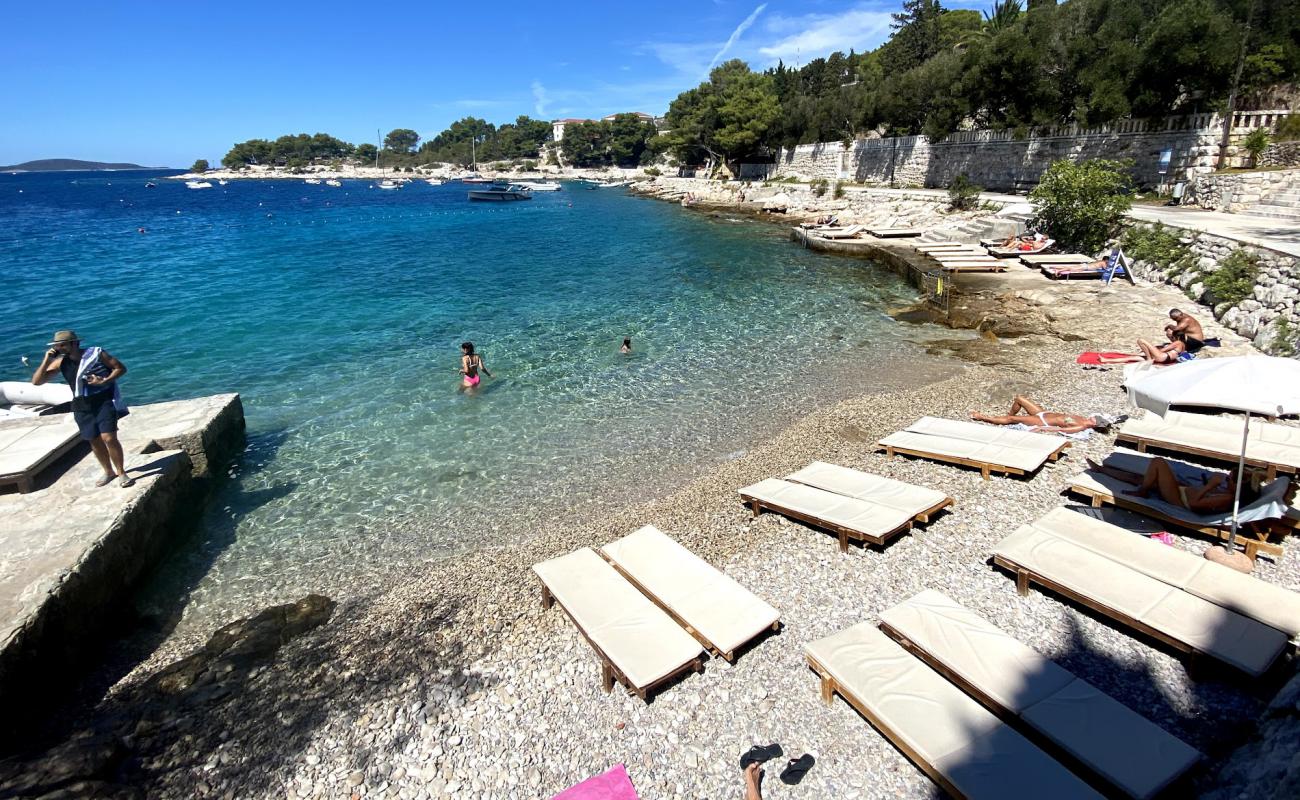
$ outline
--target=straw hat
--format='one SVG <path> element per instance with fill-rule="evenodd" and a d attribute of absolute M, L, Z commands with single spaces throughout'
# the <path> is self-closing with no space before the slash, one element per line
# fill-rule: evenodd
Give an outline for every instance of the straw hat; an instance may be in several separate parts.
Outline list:
<path fill-rule="evenodd" d="M 64 343 L 76 343 L 80 341 L 75 331 L 69 330 L 60 330 L 55 333 L 52 341 L 46 344 L 52 346 Z"/>

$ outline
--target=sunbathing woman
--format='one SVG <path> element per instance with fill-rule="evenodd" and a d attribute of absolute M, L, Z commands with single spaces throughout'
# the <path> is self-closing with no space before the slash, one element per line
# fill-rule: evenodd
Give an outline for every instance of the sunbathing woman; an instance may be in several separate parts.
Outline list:
<path fill-rule="evenodd" d="M 1118 357 L 1101 356 L 1097 361 L 1102 364 L 1146 362 L 1165 365 L 1177 363 L 1187 350 L 1182 334 L 1167 328 L 1166 333 L 1169 342 L 1158 347 L 1140 337 L 1136 342 L 1143 355 L 1137 355 Z"/>
<path fill-rule="evenodd" d="M 1215 473 L 1203 486 L 1180 482 L 1167 460 L 1158 457 L 1151 460 L 1144 475 L 1100 464 L 1090 459 L 1086 459 L 1090 469 L 1136 486 L 1135 490 L 1126 490 L 1124 494 L 1140 497 L 1148 497 L 1155 493 L 1164 501 L 1201 514 L 1209 514 L 1227 511 L 1232 508 L 1236 489 L 1235 474 Z M 1243 506 L 1254 499 L 1254 493 L 1248 493 L 1247 487 L 1243 487 L 1242 500 Z"/>
<path fill-rule="evenodd" d="M 990 415 L 979 412 L 971 412 L 972 419 L 998 425 L 1008 425 L 1021 424 L 1026 425 L 1037 431 L 1068 434 L 1079 433 L 1086 430 L 1096 430 L 1104 433 L 1119 420 L 1102 414 L 1095 414 L 1090 416 L 1047 411 L 1039 404 L 1022 395 L 1016 395 L 1007 415 Z"/>

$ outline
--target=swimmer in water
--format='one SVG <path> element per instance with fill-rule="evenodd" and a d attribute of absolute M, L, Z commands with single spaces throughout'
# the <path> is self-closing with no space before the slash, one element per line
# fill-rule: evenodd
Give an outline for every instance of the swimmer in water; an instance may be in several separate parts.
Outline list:
<path fill-rule="evenodd" d="M 491 372 L 485 367 L 481 355 L 475 353 L 473 342 L 465 342 L 461 344 L 462 356 L 462 364 L 460 372 L 463 376 L 462 390 L 476 388 L 481 380 L 479 375 L 480 371 L 489 377 L 493 377 Z"/>
<path fill-rule="evenodd" d="M 620 348 L 619 352 L 623 354 L 628 354 L 632 352 L 632 343 L 630 338 L 624 338 L 623 342 Z"/>

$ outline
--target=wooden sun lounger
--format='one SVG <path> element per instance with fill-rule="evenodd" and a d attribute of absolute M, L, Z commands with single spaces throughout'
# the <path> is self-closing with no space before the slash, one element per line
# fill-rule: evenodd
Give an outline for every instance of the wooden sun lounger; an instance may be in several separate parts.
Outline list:
<path fill-rule="evenodd" d="M 1213 657 L 1253 677 L 1263 676 L 1287 647 L 1288 634 L 1156 578 L 1054 531 L 1050 525 L 1033 524 L 1022 527 L 994 547 L 992 562 L 1015 576 L 1018 593 L 1025 595 L 1033 582 L 1161 642 L 1175 650 L 1196 657 Z"/>
<path fill-rule="evenodd" d="M 15 484 L 21 494 L 32 491 L 34 477 L 77 445 L 80 440 L 79 431 L 68 415 L 67 419 L 56 423 L 34 424 L 0 429 L 0 486 Z"/>
<path fill-rule="evenodd" d="M 1240 456 L 1243 421 L 1238 417 L 1233 418 L 1181 412 L 1168 412 L 1163 419 L 1151 413 L 1140 419 L 1131 419 L 1125 422 L 1118 433 L 1117 442 L 1133 445 L 1137 451 L 1145 453 L 1148 447 L 1192 455 L 1202 458 L 1237 465 Z M 1266 479 L 1271 480 L 1281 473 L 1295 474 L 1300 471 L 1300 429 L 1252 418 L 1247 442 L 1246 465 L 1264 472 Z"/>
<path fill-rule="evenodd" d="M 701 646 L 694 638 L 590 548 L 582 549 L 532 566 L 541 582 L 544 609 L 557 602 L 599 657 L 602 667 L 602 687 L 606 693 L 611 692 L 616 679 L 644 701 L 650 691 L 688 670 L 702 670 Z"/>
<path fill-rule="evenodd" d="M 1027 250 L 1016 247 L 1005 247 L 994 245 L 988 246 L 988 250 L 991 254 L 1003 257 L 1019 257 L 1039 255 L 1051 247 L 1055 244 L 1055 240 L 1047 239 L 1035 248 Z"/>
<path fill-rule="evenodd" d="M 1226 541 L 1230 534 L 1230 521 L 1223 521 L 1227 516 L 1207 517 L 1152 497 L 1141 498 L 1126 493 L 1132 486 L 1107 475 L 1086 470 L 1070 479 L 1068 491 L 1088 499 L 1093 507 L 1100 507 L 1107 504 L 1133 511 L 1164 523 Z M 1264 507 L 1276 502 L 1282 509 L 1291 484 L 1287 478 L 1278 478 L 1261 488 L 1260 498 L 1242 508 L 1245 519 L 1239 527 L 1238 535 L 1247 556 L 1253 560 L 1261 553 L 1279 559 L 1284 551 L 1281 541 L 1299 525 L 1300 521 L 1284 514 L 1251 521 L 1249 512 L 1256 507 Z M 1141 474 L 1145 474 L 1145 465 L 1132 457 L 1139 455 L 1117 451 L 1106 458 L 1105 464 Z"/>
<path fill-rule="evenodd" d="M 931 258 L 940 262 L 957 260 L 966 261 L 978 261 L 992 263 L 1002 263 L 1000 260 L 984 254 L 972 251 L 943 251 L 926 254 Z"/>
<path fill-rule="evenodd" d="M 868 233 L 879 238 L 902 238 L 921 236 L 925 232 L 920 229 L 906 228 L 867 228 Z"/>
<path fill-rule="evenodd" d="M 842 228 L 826 228 L 815 230 L 815 234 L 824 238 L 833 239 L 855 238 L 864 230 L 864 226 L 858 225 L 853 225 Z"/>
<path fill-rule="evenodd" d="M 601 554 L 630 582 L 653 600 L 701 644 L 711 652 L 733 663 L 737 649 L 766 630 L 778 630 L 780 626 L 778 611 L 728 576 L 715 568 L 653 526 L 646 526 L 601 548 Z"/>
<path fill-rule="evenodd" d="M 819 675 L 821 700 L 829 706 L 837 693 L 948 795 L 957 799 L 1000 800 L 1010 797 L 1080 800 L 1103 797 L 977 702 L 866 621 L 804 646 L 808 666 Z"/>
<path fill-rule="evenodd" d="M 1044 264 L 1084 264 L 1091 263 L 1097 259 L 1081 254 L 1048 254 L 1044 255 L 1026 255 L 1020 256 L 1020 260 L 1027 265 L 1033 267 L 1040 266 Z"/>
<path fill-rule="evenodd" d="M 972 247 L 971 244 L 953 241 L 945 242 L 920 242 L 913 245 L 914 249 L 920 252 L 930 252 L 934 250 L 939 250 L 957 247 L 964 248 Z"/>
<path fill-rule="evenodd" d="M 883 450 L 891 457 L 901 454 L 977 468 L 987 481 L 993 472 L 1023 475 L 1035 471 L 1048 461 L 1056 461 L 1071 443 L 1059 437 L 1037 433 L 1018 431 L 971 422 L 924 417 L 906 428 L 883 439 L 877 445 L 877 450 Z"/>
<path fill-rule="evenodd" d="M 941 262 L 941 270 L 948 272 L 996 272 L 1000 273 L 1006 271 L 1006 265 L 1002 262 L 973 262 L 958 261 L 954 262 Z"/>
<path fill-rule="evenodd" d="M 1203 758 L 1202 754 L 1150 721 L 938 591 L 928 589 L 881 613 L 880 629 L 907 650 L 1052 755 L 1130 797 L 1146 800 L 1164 791 Z"/>

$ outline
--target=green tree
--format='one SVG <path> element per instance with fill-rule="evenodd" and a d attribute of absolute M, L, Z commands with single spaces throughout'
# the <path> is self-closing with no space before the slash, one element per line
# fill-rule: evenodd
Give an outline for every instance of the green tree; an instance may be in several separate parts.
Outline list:
<path fill-rule="evenodd" d="M 743 61 L 731 60 L 716 67 L 710 74 L 709 81 L 680 95 L 670 106 L 666 122 L 671 130 L 666 143 L 680 160 L 688 162 L 705 155 L 716 161 L 731 162 L 758 151 L 780 116 L 781 110 L 771 75 L 753 73 Z"/>
<path fill-rule="evenodd" d="M 901 13 L 892 13 L 893 35 L 885 47 L 886 69 L 891 72 L 902 72 L 918 66 L 937 53 L 941 45 L 941 33 L 940 18 L 943 11 L 938 0 L 904 0 Z"/>
<path fill-rule="evenodd" d="M 368 166 L 374 164 L 376 158 L 378 154 L 378 148 L 373 143 L 363 143 L 355 147 L 355 156 L 362 165 Z"/>
<path fill-rule="evenodd" d="M 1099 251 L 1118 234 L 1124 216 L 1131 206 L 1132 183 L 1128 174 L 1129 164 L 1109 160 L 1098 159 L 1078 162 L 1063 160 L 1053 162 L 1029 196 L 1036 206 L 1036 214 L 1032 224 L 1045 231 L 1064 247 L 1090 253 Z"/>
<path fill-rule="evenodd" d="M 583 168 L 606 166 L 610 163 L 610 142 L 611 136 L 610 123 L 599 121 L 587 121 L 567 125 L 560 144 L 565 160 L 569 163 Z"/>
<path fill-rule="evenodd" d="M 384 138 L 384 150 L 394 153 L 409 153 L 414 151 L 419 143 L 420 137 L 416 131 L 409 129 L 399 129 L 391 130 Z"/>
<path fill-rule="evenodd" d="M 195 160 L 189 172 L 196 173 L 201 173 L 207 171 L 209 168 L 209 162 L 205 159 L 199 159 Z"/>

